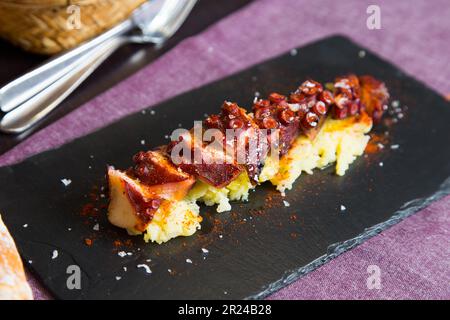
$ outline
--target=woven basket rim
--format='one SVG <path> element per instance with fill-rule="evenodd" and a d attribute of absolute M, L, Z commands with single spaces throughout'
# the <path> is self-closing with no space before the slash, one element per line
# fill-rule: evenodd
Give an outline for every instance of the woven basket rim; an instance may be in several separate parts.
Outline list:
<path fill-rule="evenodd" d="M 102 0 L 0 0 L 0 5 L 4 6 L 25 7 L 57 7 L 73 5 L 90 5 L 102 2 Z"/>

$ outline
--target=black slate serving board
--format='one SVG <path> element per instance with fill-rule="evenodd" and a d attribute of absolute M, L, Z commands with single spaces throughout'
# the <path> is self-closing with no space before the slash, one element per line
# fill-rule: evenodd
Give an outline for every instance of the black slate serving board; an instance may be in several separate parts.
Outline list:
<path fill-rule="evenodd" d="M 346 250 L 356 245 L 445 194 L 449 193 L 450 160 L 450 105 L 444 99 L 394 66 L 366 51 L 364 59 L 359 57 L 360 47 L 343 37 L 335 36 L 298 49 L 296 56 L 289 53 L 217 82 L 174 98 L 142 113 L 134 114 L 92 134 L 74 141 L 58 149 L 42 153 L 14 166 L 0 168 L 0 211 L 16 240 L 25 262 L 32 260 L 29 266 L 57 298 L 73 299 L 116 298 L 133 299 L 262 298 Z M 344 177 L 334 176 L 332 168 L 302 176 L 284 200 L 290 203 L 289 207 L 284 206 L 281 197 L 266 183 L 251 194 L 249 203 L 234 205 L 231 212 L 217 214 L 210 208 L 201 208 L 204 219 L 201 231 L 191 237 L 175 239 L 163 245 L 145 244 L 141 238 L 129 236 L 124 231 L 110 225 L 105 218 L 105 208 L 93 214 L 89 204 L 102 192 L 100 188 L 105 182 L 105 168 L 108 163 L 120 168 L 129 167 L 131 155 L 142 149 L 141 140 L 146 140 L 146 148 L 166 143 L 165 136 L 180 125 L 187 128 L 206 114 L 217 112 L 224 98 L 250 107 L 255 91 L 265 95 L 272 91 L 289 92 L 309 76 L 323 83 L 348 72 L 373 75 L 385 81 L 393 98 L 408 106 L 403 118 L 393 125 L 377 127 L 377 132 L 389 131 L 387 147 L 378 152 L 359 158 Z M 81 267 L 81 289 L 68 290 L 67 283 L 69 264 Z M 149 275 L 137 264 L 147 263 L 153 272 Z M 122 258 L 117 254 L 119 250 L 132 253 Z M 72 183 L 65 188 L 62 178 L 71 179 Z M 400 149 L 390 150 L 389 144 L 398 144 Z M 58 250 L 58 257 L 52 260 L 53 250 Z M 94 240 L 91 246 L 86 245 L 85 239 Z M 101 231 L 92 230 L 98 222 Z M 342 204 L 347 208 L 343 213 L 339 208 Z M 100 197 L 95 204 L 107 201 Z M 201 247 L 210 251 L 203 254 Z"/>

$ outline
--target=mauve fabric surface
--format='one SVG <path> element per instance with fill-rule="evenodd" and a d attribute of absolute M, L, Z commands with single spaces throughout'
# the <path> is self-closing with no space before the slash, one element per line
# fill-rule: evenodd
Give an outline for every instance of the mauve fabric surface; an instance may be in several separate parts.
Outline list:
<path fill-rule="evenodd" d="M 0 166 L 14 163 L 31 155 L 62 144 L 121 118 L 126 115 L 188 90 L 198 87 L 299 46 L 329 35 L 339 33 L 345 35 L 389 60 L 442 94 L 450 93 L 450 65 L 448 59 L 450 55 L 450 4 L 448 0 L 418 1 L 375 1 L 381 8 L 381 30 L 368 30 L 366 26 L 367 8 L 374 1 L 336 1 L 262 0 L 257 1 L 219 22 L 201 34 L 185 40 L 161 58 L 129 78 L 28 139 L 0 158 Z M 450 195 L 359 246 L 349 251 L 273 295 L 269 299 L 414 299 L 450 299 Z M 366 286 L 368 265 L 378 265 L 381 271 L 381 290 L 369 290 Z M 34 279 L 30 279 L 36 298 L 44 299 L 50 297 Z"/>

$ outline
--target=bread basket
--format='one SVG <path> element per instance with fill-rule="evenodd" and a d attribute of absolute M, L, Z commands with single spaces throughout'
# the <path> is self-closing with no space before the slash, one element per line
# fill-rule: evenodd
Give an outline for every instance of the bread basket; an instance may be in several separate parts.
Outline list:
<path fill-rule="evenodd" d="M 133 10 L 147 0 L 0 0 L 0 36 L 30 52 L 45 54 L 54 54 L 73 47 L 84 41 L 101 33 L 128 17 Z"/>

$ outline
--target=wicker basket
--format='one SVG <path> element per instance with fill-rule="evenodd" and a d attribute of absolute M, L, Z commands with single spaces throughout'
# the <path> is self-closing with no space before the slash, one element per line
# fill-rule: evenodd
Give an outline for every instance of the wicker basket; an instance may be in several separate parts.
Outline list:
<path fill-rule="evenodd" d="M 42 54 L 53 54 L 73 47 L 80 43 L 101 33 L 121 21 L 127 18 L 132 11 L 146 0 L 0 0 L 0 37 L 10 41 L 29 51 Z"/>

